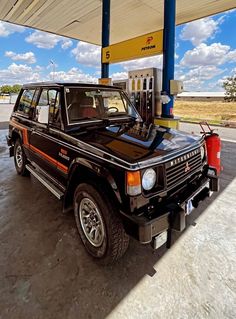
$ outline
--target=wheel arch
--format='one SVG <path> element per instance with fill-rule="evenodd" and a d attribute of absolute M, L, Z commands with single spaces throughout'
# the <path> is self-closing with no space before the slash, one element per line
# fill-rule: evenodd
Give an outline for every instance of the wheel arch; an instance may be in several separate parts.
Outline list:
<path fill-rule="evenodd" d="M 11 138 L 13 143 L 15 143 L 15 142 L 18 138 L 22 141 L 20 142 L 23 142 L 23 139 L 22 132 L 16 128 L 13 128 L 11 134 Z"/>
<path fill-rule="evenodd" d="M 94 162 L 83 158 L 76 158 L 71 164 L 69 170 L 68 181 L 63 203 L 63 212 L 71 211 L 73 208 L 73 200 L 74 192 L 77 186 L 81 183 L 87 183 L 95 186 L 100 183 L 102 186 L 106 187 L 106 190 L 109 194 L 109 198 L 111 195 L 111 199 L 117 202 L 118 205 L 121 204 L 121 197 L 115 180 L 109 171 L 109 170 Z"/>

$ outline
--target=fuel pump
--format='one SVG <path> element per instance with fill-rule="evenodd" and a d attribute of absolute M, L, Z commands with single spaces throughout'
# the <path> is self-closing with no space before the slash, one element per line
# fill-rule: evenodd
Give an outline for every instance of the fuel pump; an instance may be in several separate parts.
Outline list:
<path fill-rule="evenodd" d="M 143 94 L 142 105 L 142 109 L 140 110 L 140 114 L 141 114 L 144 121 L 146 121 L 145 112 L 146 114 L 146 109 L 147 93 L 147 79 L 146 76 L 143 80 Z"/>
<path fill-rule="evenodd" d="M 136 96 L 135 103 L 136 108 L 139 109 L 141 108 L 141 82 L 140 78 L 136 78 L 137 86 Z"/>
<path fill-rule="evenodd" d="M 153 123 L 154 117 L 160 115 L 157 111 L 157 106 L 156 108 L 158 97 L 160 97 L 162 76 L 162 70 L 155 68 L 146 68 L 148 69 L 135 70 L 129 71 L 128 76 L 129 82 L 129 86 L 128 84 L 129 89 L 128 93 L 132 101 L 139 112 L 143 119 L 144 123 L 148 124 Z"/>
<path fill-rule="evenodd" d="M 153 92 L 153 91 L 154 78 L 153 76 L 149 78 L 149 88 L 147 96 L 147 100 L 146 105 L 147 105 L 146 110 L 146 121 L 150 123 L 155 115 L 154 95 Z"/>
<path fill-rule="evenodd" d="M 128 92 L 130 92 L 130 97 L 131 101 L 135 106 L 135 79 L 131 79 L 131 81 L 129 81 L 129 86 L 128 84 L 129 89 Z"/>

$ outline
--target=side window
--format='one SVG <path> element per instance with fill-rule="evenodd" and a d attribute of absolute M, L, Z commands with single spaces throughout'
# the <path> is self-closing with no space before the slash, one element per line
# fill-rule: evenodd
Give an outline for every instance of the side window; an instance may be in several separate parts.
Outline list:
<path fill-rule="evenodd" d="M 37 88 L 35 91 L 31 104 L 31 106 L 29 116 L 32 120 L 33 119 L 36 111 L 37 101 L 39 93 L 39 89 Z"/>
<path fill-rule="evenodd" d="M 43 89 L 41 93 L 40 98 L 38 104 L 38 106 L 44 106 L 49 105 L 48 96 L 48 91 L 47 89 Z"/>
<path fill-rule="evenodd" d="M 55 90 L 50 90 L 48 91 L 49 101 L 49 122 L 57 126 L 60 126 L 60 99 L 59 95 L 60 95 L 59 91 Z"/>
<path fill-rule="evenodd" d="M 31 105 L 32 101 L 35 91 L 34 89 L 27 89 L 25 90 L 24 90 L 21 96 L 17 109 L 17 111 L 25 115 L 30 116 Z"/>
<path fill-rule="evenodd" d="M 58 127 L 60 127 L 60 94 L 58 90 L 54 89 L 43 89 L 41 93 L 40 98 L 38 103 L 39 109 L 41 105 L 42 106 L 49 105 L 49 123 L 50 123 Z M 36 115 L 36 121 L 37 119 L 37 113 Z"/>

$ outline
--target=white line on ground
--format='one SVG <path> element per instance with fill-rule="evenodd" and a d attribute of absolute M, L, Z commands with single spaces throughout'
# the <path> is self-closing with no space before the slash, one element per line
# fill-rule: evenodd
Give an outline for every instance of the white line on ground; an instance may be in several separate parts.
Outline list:
<path fill-rule="evenodd" d="M 236 140 L 226 139 L 221 139 L 221 141 L 231 142 L 232 143 L 236 143 Z"/>

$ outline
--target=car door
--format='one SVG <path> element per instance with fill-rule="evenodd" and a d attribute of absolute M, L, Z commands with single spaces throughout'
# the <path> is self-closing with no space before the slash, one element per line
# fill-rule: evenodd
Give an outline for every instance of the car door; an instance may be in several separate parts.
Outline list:
<path fill-rule="evenodd" d="M 29 158 L 30 160 L 30 152 L 29 141 L 32 129 L 33 122 L 32 120 L 35 109 L 36 102 L 38 97 L 39 89 L 32 87 L 28 88 L 24 88 L 21 92 L 18 101 L 15 106 L 14 109 L 9 125 L 9 126 L 13 128 L 13 130 L 17 130 L 21 132 L 23 148 L 25 153 L 28 159 Z"/>
<path fill-rule="evenodd" d="M 55 126 L 60 129 L 60 90 L 57 88 L 42 88 L 39 99 L 36 108 L 34 126 L 31 133 L 30 140 L 30 146 L 32 157 L 33 162 L 41 168 L 45 172 L 56 179 L 61 180 L 60 175 L 63 174 L 63 170 L 58 168 L 58 154 L 60 150 L 60 146 L 58 140 L 54 138 L 50 132 L 50 127 Z M 40 107 L 49 105 L 49 119 L 48 123 L 39 123 L 39 117 Z"/>

